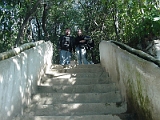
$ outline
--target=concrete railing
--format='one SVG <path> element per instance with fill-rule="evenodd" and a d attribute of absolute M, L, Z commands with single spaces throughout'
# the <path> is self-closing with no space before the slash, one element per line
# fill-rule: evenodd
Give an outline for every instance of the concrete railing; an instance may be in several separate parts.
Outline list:
<path fill-rule="evenodd" d="M 159 61 L 141 51 L 136 50 L 120 43 L 111 41 L 102 41 L 99 46 L 100 52 L 100 58 L 102 66 L 104 67 L 111 77 L 112 80 L 118 84 L 116 85 L 120 88 L 122 96 L 122 99 L 128 103 L 128 108 L 129 110 L 133 110 L 132 112 L 137 112 L 140 119 L 149 120 L 160 120 L 160 70 L 159 65 L 160 67 Z"/>
<path fill-rule="evenodd" d="M 45 71 L 45 69 L 51 65 L 53 50 L 53 48 L 51 42 L 46 42 L 40 41 L 42 42 L 30 43 L 26 44 L 8 52 L 2 53 L 0 55 L 0 107 L 0 120 L 12 120 L 14 115 L 15 116 L 18 114 L 23 114 L 24 109 L 26 105 L 30 104 L 31 94 L 35 92 L 37 87 L 36 87 L 38 83 Z"/>

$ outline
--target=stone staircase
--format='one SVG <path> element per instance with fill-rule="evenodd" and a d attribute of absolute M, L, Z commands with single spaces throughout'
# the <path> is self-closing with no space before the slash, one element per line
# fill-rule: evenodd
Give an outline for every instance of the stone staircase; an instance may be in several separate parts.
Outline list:
<path fill-rule="evenodd" d="M 33 95 L 32 100 L 32 104 L 25 109 L 24 115 L 18 118 L 18 120 L 133 120 L 132 115 L 126 114 L 127 108 L 127 104 L 124 102 L 122 102 L 119 90 L 116 87 L 115 83 L 111 82 L 109 76 L 101 66 L 99 63 L 94 65 L 88 65 L 68 66 L 64 67 L 59 65 L 53 65 L 51 70 L 42 78 L 41 83 L 38 87 L 37 93 Z"/>

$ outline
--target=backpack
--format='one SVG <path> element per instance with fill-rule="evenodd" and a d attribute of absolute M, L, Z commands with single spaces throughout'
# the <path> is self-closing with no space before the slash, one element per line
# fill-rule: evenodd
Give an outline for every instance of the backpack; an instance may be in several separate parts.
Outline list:
<path fill-rule="evenodd" d="M 93 49 L 94 47 L 94 43 L 93 39 L 89 36 L 85 36 L 84 40 L 88 41 L 86 42 L 87 44 L 86 45 L 86 49 L 89 50 Z"/>

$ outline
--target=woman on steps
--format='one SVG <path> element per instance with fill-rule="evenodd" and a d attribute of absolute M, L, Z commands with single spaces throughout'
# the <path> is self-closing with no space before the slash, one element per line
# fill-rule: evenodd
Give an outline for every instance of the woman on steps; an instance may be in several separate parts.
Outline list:
<path fill-rule="evenodd" d="M 86 46 L 87 42 L 84 38 L 86 37 L 81 33 L 83 32 L 79 29 L 77 32 L 77 37 L 75 39 L 75 44 L 77 57 L 77 61 L 78 63 L 77 64 L 79 65 L 83 63 L 84 64 L 88 64 L 88 62 L 86 58 Z"/>

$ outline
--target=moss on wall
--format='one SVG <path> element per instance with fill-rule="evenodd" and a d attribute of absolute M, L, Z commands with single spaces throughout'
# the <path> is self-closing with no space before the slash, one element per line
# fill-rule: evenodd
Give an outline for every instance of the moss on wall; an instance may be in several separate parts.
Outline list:
<path fill-rule="evenodd" d="M 125 70 L 129 72 L 128 73 L 135 74 L 136 78 L 133 78 L 132 75 L 129 74 L 125 79 L 128 77 L 128 79 L 123 81 L 125 83 L 127 92 L 128 111 L 128 112 L 132 112 L 137 114 L 139 119 L 140 120 L 153 120 L 151 111 L 152 113 L 151 105 L 152 105 L 148 96 L 147 95 L 147 89 L 144 83 L 145 83 L 143 77 L 140 72 L 135 70 L 134 73 L 133 72 L 133 70 L 130 65 L 131 65 L 130 62 L 126 62 L 125 65 Z M 160 61 L 149 55 L 150 54 L 145 53 L 142 51 L 134 49 L 122 43 L 117 42 L 113 41 L 110 41 L 113 43 L 117 45 L 124 50 L 128 51 L 128 52 L 133 54 L 148 61 L 150 61 L 160 66 Z M 143 64 L 142 62 L 141 64 Z"/>
<path fill-rule="evenodd" d="M 159 106 L 155 106 L 158 105 L 158 100 L 156 101 L 157 103 L 155 103 L 155 96 L 151 95 L 158 91 L 159 89 L 159 85 L 155 86 L 156 83 L 158 83 L 158 76 L 154 77 L 158 73 L 154 74 L 153 71 L 159 73 L 159 70 L 157 71 L 151 70 L 155 68 L 159 69 L 160 65 L 160 60 L 158 60 L 154 58 L 148 54 L 138 50 L 136 50 L 128 46 L 118 42 L 112 41 L 103 41 L 103 44 L 101 41 L 101 49 L 100 53 L 105 51 L 106 53 L 111 55 L 110 57 L 114 57 L 110 53 L 114 53 L 115 58 L 116 56 L 117 61 L 115 61 L 114 59 L 114 64 L 104 64 L 105 63 L 112 63 L 113 61 L 112 59 L 105 59 L 105 55 L 101 56 L 104 60 L 101 62 L 106 61 L 103 63 L 105 67 L 110 74 L 110 75 L 117 83 L 121 88 L 122 97 L 125 99 L 127 98 L 128 113 L 129 112 L 138 113 L 136 114 L 140 118 L 135 120 L 154 120 L 160 116 L 155 113 L 153 106 L 155 109 L 159 110 Z M 155 79 L 154 83 L 149 85 L 148 86 L 150 78 L 151 80 Z M 111 48 L 113 47 L 113 49 L 111 49 L 105 48 L 105 45 L 102 46 L 104 43 Z M 154 89 L 153 90 L 149 90 L 151 89 L 146 87 L 150 86 Z M 159 97 L 158 93 L 155 93 L 158 97 Z M 120 78 L 120 82 L 118 79 L 115 78 Z M 117 68 L 119 72 L 118 74 L 117 72 Z M 115 62 L 118 62 L 118 66 L 117 63 Z M 154 98 L 150 97 L 153 96 Z M 111 45 L 112 47 L 109 46 Z"/>
<path fill-rule="evenodd" d="M 126 86 L 127 88 L 127 97 L 128 107 L 129 111 L 137 114 L 139 119 L 140 120 L 152 120 L 152 116 L 150 106 L 151 106 L 150 101 L 148 97 L 144 92 L 143 83 L 142 83 L 140 74 L 137 71 L 136 75 L 137 73 L 137 78 L 135 80 L 129 79 L 131 78 L 128 78 L 127 83 L 128 86 Z M 137 83 L 135 84 L 133 84 L 133 83 L 134 80 L 134 83 Z M 137 87 L 135 85 L 137 84 Z"/>

